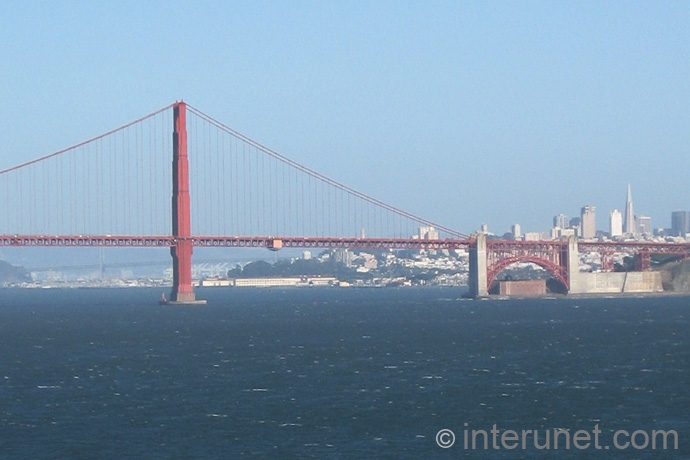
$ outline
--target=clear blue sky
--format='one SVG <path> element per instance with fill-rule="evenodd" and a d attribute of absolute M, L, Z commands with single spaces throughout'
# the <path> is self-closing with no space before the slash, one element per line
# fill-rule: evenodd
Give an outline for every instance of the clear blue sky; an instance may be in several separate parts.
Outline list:
<path fill-rule="evenodd" d="M 653 227 L 669 227 L 671 210 L 690 210 L 690 2 L 559 2 L 299 1 L 205 2 L 151 1 L 55 2 L 7 1 L 0 3 L 0 85 L 2 89 L 0 169 L 49 153 L 100 133 L 180 99 L 296 161 L 381 200 L 469 234 L 483 222 L 500 235 L 518 222 L 524 231 L 547 230 L 558 212 L 574 217 L 585 203 L 597 206 L 598 228 L 607 229 L 610 209 L 624 210 L 627 183 L 631 183 L 636 213 L 652 216 Z"/>

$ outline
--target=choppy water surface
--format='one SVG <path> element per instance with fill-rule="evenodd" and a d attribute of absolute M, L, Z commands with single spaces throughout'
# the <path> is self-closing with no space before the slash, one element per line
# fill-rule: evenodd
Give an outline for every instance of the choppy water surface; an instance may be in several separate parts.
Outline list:
<path fill-rule="evenodd" d="M 687 458 L 690 435 L 690 298 L 684 297 L 557 299 L 460 301 L 461 291 L 453 289 L 330 289 L 254 290 L 210 289 L 197 292 L 210 302 L 202 307 L 158 307 L 159 290 L 7 290 L 0 290 L 0 458 L 236 458 L 241 456 L 261 458 L 553 458 L 554 452 L 530 449 L 474 451 L 462 448 L 463 429 L 550 429 L 591 430 L 597 423 L 607 444 L 614 430 L 676 430 L 680 438 L 679 451 L 560 449 L 557 455 L 573 458 Z M 434 437 L 442 427 L 455 431 L 456 444 L 447 450 L 439 448 Z"/>

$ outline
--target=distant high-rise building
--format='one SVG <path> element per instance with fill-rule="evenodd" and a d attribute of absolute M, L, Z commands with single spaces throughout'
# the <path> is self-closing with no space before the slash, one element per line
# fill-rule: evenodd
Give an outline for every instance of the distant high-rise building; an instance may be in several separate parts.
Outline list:
<path fill-rule="evenodd" d="M 353 257 L 353 253 L 346 249 L 338 249 L 334 251 L 334 258 L 336 262 L 340 262 L 348 267 L 352 266 Z"/>
<path fill-rule="evenodd" d="M 569 229 L 561 229 L 560 231 L 560 235 L 558 236 L 562 237 L 577 236 L 576 233 L 575 229 L 571 228 L 567 228 Z"/>
<path fill-rule="evenodd" d="M 652 230 L 651 217 L 645 216 L 640 215 L 635 217 L 636 228 L 638 232 L 646 235 L 650 235 L 654 232 Z"/>
<path fill-rule="evenodd" d="M 521 232 L 521 228 L 520 224 L 514 224 L 511 229 L 512 235 L 515 240 L 519 239 L 522 237 Z"/>
<path fill-rule="evenodd" d="M 560 228 L 562 229 L 569 228 L 569 222 L 568 217 L 564 214 L 559 214 L 559 215 L 553 217 L 553 227 L 556 228 Z"/>
<path fill-rule="evenodd" d="M 581 235 L 581 218 L 579 217 L 573 217 L 572 219 L 571 217 L 569 224 L 569 228 L 574 229 L 575 233 L 575 236 L 580 237 Z"/>
<path fill-rule="evenodd" d="M 635 220 L 633 209 L 633 207 L 630 184 L 628 184 L 626 204 L 625 213 L 624 230 L 626 234 L 632 234 L 636 233 Z"/>
<path fill-rule="evenodd" d="M 622 236 L 623 232 L 622 213 L 615 208 L 610 214 L 610 233 L 611 237 Z"/>
<path fill-rule="evenodd" d="M 551 239 L 557 239 L 565 237 L 574 236 L 576 236 L 575 229 L 571 228 L 570 228 L 553 227 L 551 231 Z"/>
<path fill-rule="evenodd" d="M 595 206 L 591 205 L 585 205 L 581 210 L 581 238 L 588 239 L 596 237 L 596 213 Z"/>
<path fill-rule="evenodd" d="M 549 235 L 538 232 L 526 232 L 524 235 L 524 240 L 527 241 L 538 241 L 547 240 L 549 237 Z"/>
<path fill-rule="evenodd" d="M 418 236 L 419 239 L 428 240 L 439 240 L 439 233 L 434 227 L 430 226 L 423 226 L 419 227 Z"/>
<path fill-rule="evenodd" d="M 673 211 L 672 214 L 672 231 L 675 235 L 684 237 L 690 233 L 690 212 L 686 211 Z"/>

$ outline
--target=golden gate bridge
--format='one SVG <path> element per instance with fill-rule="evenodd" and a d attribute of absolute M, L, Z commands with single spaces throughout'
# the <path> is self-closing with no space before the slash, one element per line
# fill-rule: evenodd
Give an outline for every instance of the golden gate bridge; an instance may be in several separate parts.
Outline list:
<path fill-rule="evenodd" d="M 572 240 L 534 242 L 484 238 L 482 234 L 470 236 L 394 207 L 311 170 L 243 135 L 201 111 L 180 101 L 98 136 L 59 151 L 0 171 L 0 199 L 5 203 L 0 213 L 0 246 L 139 247 L 167 247 L 171 250 L 173 273 L 172 303 L 196 303 L 191 274 L 193 247 L 334 248 L 465 249 L 470 252 L 470 287 L 473 295 L 484 296 L 501 271 L 516 262 L 531 262 L 543 267 L 568 290 L 573 273 Z M 605 269 L 613 269 L 612 254 L 623 251 L 638 253 L 638 270 L 648 270 L 653 252 L 689 257 L 690 244 L 637 242 L 579 242 L 579 249 L 601 253 Z M 432 238 L 413 237 L 421 227 L 434 227 Z"/>

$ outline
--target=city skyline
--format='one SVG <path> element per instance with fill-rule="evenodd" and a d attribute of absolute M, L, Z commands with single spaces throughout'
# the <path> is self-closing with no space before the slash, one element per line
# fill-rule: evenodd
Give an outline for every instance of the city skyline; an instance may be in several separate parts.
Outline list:
<path fill-rule="evenodd" d="M 690 85 L 690 4 L 681 3 L 647 4 L 549 4 L 534 2 L 501 5 L 479 2 L 437 4 L 378 2 L 329 3 L 191 4 L 174 1 L 161 5 L 127 1 L 116 4 L 45 4 L 40 9 L 20 2 L 0 5 L 5 70 L 0 77 L 6 96 L 0 120 L 6 128 L 0 170 L 78 143 L 182 98 L 230 126 L 297 162 L 371 196 L 429 220 L 469 234 L 481 222 L 505 232 L 518 221 L 524 231 L 547 228 L 551 217 L 562 212 L 572 215 L 589 202 L 602 212 L 622 208 L 620 192 L 629 182 L 635 186 L 635 208 L 651 218 L 655 226 L 669 227 L 671 212 L 690 208 L 690 186 L 682 173 L 689 168 Z"/>
<path fill-rule="evenodd" d="M 685 236 L 686 233 L 690 233 L 690 211 L 678 210 L 672 211 L 668 220 L 670 224 L 652 225 L 652 219 L 647 215 L 634 213 L 634 206 L 632 198 L 632 186 L 628 183 L 625 204 L 625 221 L 622 212 L 617 208 L 607 211 L 606 220 L 602 214 L 597 220 L 595 204 L 588 204 L 582 206 L 578 217 L 570 218 L 564 213 L 560 213 L 552 217 L 552 227 L 550 228 L 550 238 L 556 238 L 566 235 L 561 230 L 575 229 L 575 236 L 583 238 L 593 238 L 600 234 L 607 234 L 611 237 L 620 237 L 638 235 L 652 236 L 662 229 L 667 236 Z M 519 223 L 514 223 L 506 232 L 517 238 L 524 227 Z M 479 227 L 479 231 L 499 235 L 505 234 L 499 229 L 491 229 L 488 224 L 482 223 Z M 539 233 L 543 235 L 549 234 L 544 227 L 524 230 L 528 233 Z M 584 232 L 584 225 L 588 225 L 588 230 Z"/>

